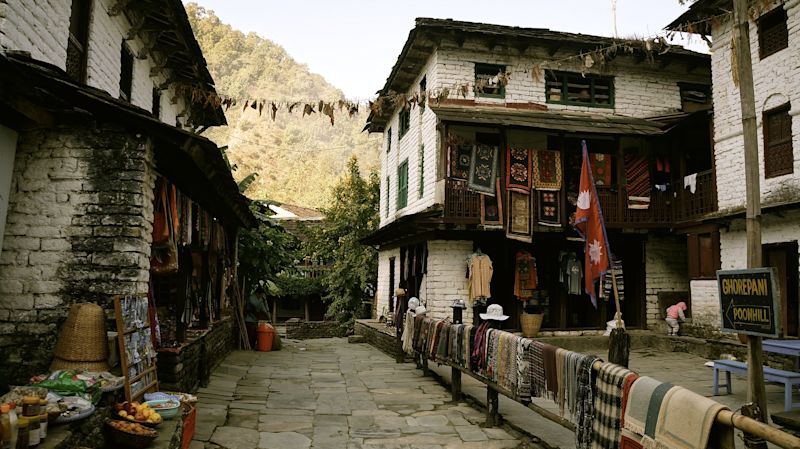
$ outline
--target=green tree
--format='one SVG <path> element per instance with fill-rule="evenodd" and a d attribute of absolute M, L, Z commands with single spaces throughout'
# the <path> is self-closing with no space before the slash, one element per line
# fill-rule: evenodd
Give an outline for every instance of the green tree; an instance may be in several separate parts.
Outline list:
<path fill-rule="evenodd" d="M 251 229 L 244 229 L 240 231 L 238 244 L 239 252 L 239 273 L 244 278 L 246 285 L 244 293 L 248 297 L 262 281 L 269 286 L 275 286 L 279 275 L 292 270 L 299 245 L 296 238 L 284 230 L 281 226 L 266 222 L 262 222 L 258 227 Z"/>
<path fill-rule="evenodd" d="M 366 179 L 361 175 L 357 158 L 354 156 L 348 161 L 347 170 L 333 189 L 332 202 L 329 207 L 323 209 L 326 216 L 324 225 L 314 231 L 311 245 L 314 251 L 314 256 L 331 262 L 331 267 L 322 279 L 322 283 L 328 294 L 323 298 L 328 304 L 328 318 L 336 319 L 344 325 L 351 327 L 362 306 L 363 293 L 370 285 L 374 288 L 377 278 L 377 252 L 374 248 L 360 244 L 359 240 L 377 229 L 379 222 L 379 176 L 373 170 Z"/>

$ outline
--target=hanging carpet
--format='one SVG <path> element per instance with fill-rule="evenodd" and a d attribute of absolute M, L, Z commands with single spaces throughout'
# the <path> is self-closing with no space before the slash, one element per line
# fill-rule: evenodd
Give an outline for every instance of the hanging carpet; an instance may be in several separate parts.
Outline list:
<path fill-rule="evenodd" d="M 558 151 L 544 150 L 533 150 L 532 154 L 533 176 L 533 186 L 538 190 L 560 190 L 562 181 L 561 158 L 561 153 Z"/>
<path fill-rule="evenodd" d="M 649 163 L 646 156 L 636 156 L 628 153 L 625 157 L 625 167 L 627 184 L 628 204 L 628 209 L 649 209 L 651 187 L 650 183 L 649 168 Z"/>
<path fill-rule="evenodd" d="M 498 158 L 497 146 L 479 145 L 472 147 L 472 157 L 469 174 L 468 187 L 473 190 L 490 195 L 495 195 L 495 183 Z"/>
<path fill-rule="evenodd" d="M 530 192 L 532 179 L 531 178 L 531 150 L 524 148 L 513 148 L 509 147 L 507 151 L 506 164 L 506 186 L 508 190 L 517 190 L 526 193 Z"/>

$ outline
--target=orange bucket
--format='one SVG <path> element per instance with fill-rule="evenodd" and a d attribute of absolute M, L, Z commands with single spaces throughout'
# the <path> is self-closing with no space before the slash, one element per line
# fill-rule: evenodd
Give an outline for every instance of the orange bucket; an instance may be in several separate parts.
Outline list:
<path fill-rule="evenodd" d="M 274 335 L 275 332 L 273 327 L 269 324 L 265 322 L 259 322 L 257 330 L 257 350 L 261 352 L 268 352 L 272 350 L 272 347 Z"/>

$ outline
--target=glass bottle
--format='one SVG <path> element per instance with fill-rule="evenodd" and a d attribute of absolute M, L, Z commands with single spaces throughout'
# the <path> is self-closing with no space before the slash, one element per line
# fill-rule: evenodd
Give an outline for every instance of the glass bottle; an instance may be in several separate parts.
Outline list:
<path fill-rule="evenodd" d="M 10 420 L 9 416 L 10 408 L 7 404 L 3 404 L 0 408 L 0 425 L 2 428 L 2 448 L 5 449 L 10 447 L 11 427 Z"/>
<path fill-rule="evenodd" d="M 39 445 L 41 441 L 40 430 L 40 419 L 38 414 L 34 416 L 27 417 L 29 425 L 28 424 L 29 442 L 28 447 L 35 447 Z M 38 408 L 38 399 L 36 407 Z"/>
<path fill-rule="evenodd" d="M 29 432 L 29 423 L 28 418 L 23 416 L 18 419 L 18 433 L 17 444 L 15 449 L 27 449 L 29 446 L 29 441 L 30 437 Z"/>
<path fill-rule="evenodd" d="M 18 438 L 19 426 L 18 417 L 16 409 L 16 402 L 12 402 L 8 404 L 10 409 L 9 414 L 9 418 L 11 429 L 11 435 L 9 447 L 12 449 L 16 449 Z"/>

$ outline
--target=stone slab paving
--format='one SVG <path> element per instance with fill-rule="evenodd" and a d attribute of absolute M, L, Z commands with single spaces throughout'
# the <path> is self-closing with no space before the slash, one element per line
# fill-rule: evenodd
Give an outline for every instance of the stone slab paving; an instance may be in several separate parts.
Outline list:
<path fill-rule="evenodd" d="M 449 392 L 434 379 L 424 376 L 410 364 L 398 364 L 391 358 L 368 345 L 347 343 L 345 338 L 301 341 L 285 340 L 283 350 L 267 353 L 240 351 L 232 353 L 213 374 L 207 387 L 200 389 L 196 433 L 191 449 L 411 449 L 447 449 L 464 448 L 485 449 L 540 448 L 527 437 L 509 428 L 483 428 L 484 414 L 464 403 L 451 403 Z"/>

